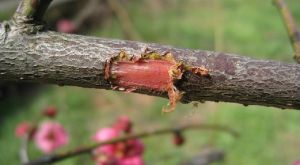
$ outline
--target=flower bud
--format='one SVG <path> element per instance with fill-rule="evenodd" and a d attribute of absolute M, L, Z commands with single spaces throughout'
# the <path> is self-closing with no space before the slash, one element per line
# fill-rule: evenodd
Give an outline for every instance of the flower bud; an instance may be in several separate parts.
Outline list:
<path fill-rule="evenodd" d="M 56 117 L 57 111 L 58 110 L 54 107 L 51 106 L 47 107 L 43 110 L 42 114 L 48 117 L 52 118 Z"/>

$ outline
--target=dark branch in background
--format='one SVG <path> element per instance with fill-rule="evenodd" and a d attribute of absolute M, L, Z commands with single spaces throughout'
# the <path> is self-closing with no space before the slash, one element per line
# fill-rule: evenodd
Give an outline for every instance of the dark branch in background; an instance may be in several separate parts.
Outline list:
<path fill-rule="evenodd" d="M 274 0 L 274 1 L 280 12 L 287 29 L 289 37 L 293 47 L 295 54 L 295 56 L 294 57 L 297 62 L 300 63 L 300 34 L 295 20 L 288 8 L 287 3 L 286 5 L 285 0 Z"/>
<path fill-rule="evenodd" d="M 140 56 L 146 48 L 161 55 L 170 52 L 174 57 L 176 61 L 181 61 L 186 65 L 196 67 L 204 67 L 209 70 L 209 77 L 198 76 L 192 72 L 186 71 L 182 76 L 182 78 L 175 83 L 176 88 L 185 93 L 180 101 L 185 103 L 193 101 L 216 101 L 233 102 L 248 105 L 258 105 L 271 106 L 281 108 L 287 108 L 300 109 L 300 66 L 297 65 L 265 60 L 257 60 L 246 57 L 229 54 L 199 50 L 195 50 L 176 48 L 170 46 L 130 41 L 115 40 L 58 33 L 47 31 L 42 28 L 36 28 L 37 24 L 32 24 L 28 27 L 27 22 L 20 25 L 11 23 L 7 24 L 2 24 L 0 28 L 0 79 L 4 81 L 32 82 L 49 83 L 61 85 L 69 85 L 92 88 L 112 89 L 111 82 L 105 79 L 105 66 L 110 59 L 117 56 L 122 50 L 130 55 Z M 147 89 L 137 89 L 134 92 L 164 97 L 168 96 L 166 92 L 157 92 Z M 33 9 L 30 15 L 22 15 L 23 11 L 17 11 L 23 16 L 31 18 L 36 14 Z M 22 4 L 32 2 L 27 0 L 21 2 Z M 21 5 L 20 9 L 28 9 Z M 15 17 L 16 20 L 21 17 Z"/>
<path fill-rule="evenodd" d="M 83 154 L 88 154 L 92 152 L 97 147 L 109 144 L 112 144 L 138 138 L 144 138 L 156 135 L 169 134 L 169 133 L 182 132 L 188 130 L 210 130 L 227 132 L 228 133 L 235 137 L 238 137 L 238 133 L 230 128 L 228 127 L 217 125 L 192 124 L 188 125 L 180 126 L 173 128 L 171 128 L 152 130 L 138 133 L 127 135 L 107 141 L 102 142 L 88 146 L 79 147 L 79 148 L 74 150 L 59 154 L 50 155 L 42 157 L 36 160 L 33 160 L 27 163 L 23 164 L 24 165 L 44 165 L 53 163 L 69 158 Z"/>
<path fill-rule="evenodd" d="M 72 21 L 75 27 L 75 29 L 80 29 L 80 27 L 84 24 L 85 20 L 91 16 L 91 15 L 97 11 L 102 10 L 106 10 L 103 8 L 108 8 L 108 10 L 116 16 L 120 24 L 120 27 L 124 35 L 125 39 L 134 40 L 134 39 L 138 39 L 140 38 L 134 27 L 127 11 L 123 6 L 119 0 L 107 0 L 104 2 L 99 2 L 99 0 L 89 0 L 86 4 L 74 18 Z"/>
<path fill-rule="evenodd" d="M 28 23 L 28 21 L 41 21 L 44 15 L 52 0 L 21 0 L 21 1 L 14 15 L 14 20 L 18 22 L 21 21 L 23 21 L 19 23 Z"/>
<path fill-rule="evenodd" d="M 101 6 L 99 5 L 99 1 L 97 0 L 89 0 L 83 8 L 83 9 L 79 11 L 79 13 L 75 16 L 73 21 L 72 22 L 74 23 L 75 27 L 75 29 L 79 29 L 87 18 L 92 14 L 96 11 L 94 10 L 101 10 Z"/>
<path fill-rule="evenodd" d="M 16 7 L 19 3 L 20 0 L 0 0 L 0 11 L 5 12 L 7 12 L 11 10 L 16 8 Z M 55 2 L 54 0 L 52 4 L 51 2 L 50 8 L 53 7 L 58 6 L 56 5 L 60 5 L 67 2 L 74 1 L 76 0 L 55 0 Z"/>
<path fill-rule="evenodd" d="M 122 31 L 123 29 L 123 34 L 125 35 L 125 39 L 134 40 L 134 39 L 138 39 L 140 38 L 136 31 L 135 30 L 128 13 L 125 8 L 124 8 L 119 0 L 106 0 L 106 1 L 109 5 L 112 11 L 114 12 L 118 19 L 121 25 Z"/>
<path fill-rule="evenodd" d="M 210 165 L 215 162 L 220 162 L 224 160 L 225 156 L 225 155 L 224 151 L 215 149 L 207 148 L 205 148 L 202 152 L 191 158 L 192 159 L 188 161 L 183 163 L 182 165 Z"/>

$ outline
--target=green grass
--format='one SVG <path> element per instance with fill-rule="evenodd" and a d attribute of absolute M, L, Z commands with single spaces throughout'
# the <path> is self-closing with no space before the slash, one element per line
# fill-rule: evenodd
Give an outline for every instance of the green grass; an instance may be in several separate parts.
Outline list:
<path fill-rule="evenodd" d="M 26 120 L 31 120 L 39 118 L 41 109 L 48 105 L 56 105 L 60 111 L 58 120 L 64 124 L 72 136 L 70 145 L 62 150 L 75 147 L 79 145 L 88 143 L 92 135 L 97 129 L 108 125 L 113 122 L 116 117 L 122 114 L 128 115 L 134 120 L 136 132 L 148 128 L 156 128 L 173 126 L 179 123 L 200 122 L 228 125 L 238 130 L 241 134 L 240 138 L 235 139 L 226 134 L 208 131 L 186 132 L 187 144 L 179 148 L 172 145 L 170 136 L 161 136 L 144 139 L 146 146 L 145 160 L 147 164 L 170 165 L 176 164 L 195 155 L 204 147 L 208 145 L 226 150 L 226 161 L 219 165 L 230 165 L 241 164 L 245 165 L 262 164 L 274 165 L 289 164 L 300 159 L 300 113 L 292 110 L 283 111 L 279 109 L 257 106 L 251 106 L 245 107 L 241 105 L 225 103 L 216 104 L 212 103 L 200 104 L 197 109 L 191 105 L 179 105 L 175 112 L 161 116 L 161 107 L 167 103 L 166 99 L 101 90 L 70 87 L 50 87 L 44 88 L 37 96 L 33 96 L 27 104 L 23 98 L 16 98 L 5 104 L 1 104 L 0 155 L 0 164 L 19 164 L 18 153 L 19 142 L 14 135 L 14 129 L 17 123 Z M 255 0 L 250 1 L 236 0 L 191 0 L 181 1 L 169 0 L 167 4 L 157 5 L 161 1 L 157 0 L 140 1 L 136 0 L 128 4 L 128 10 L 134 25 L 136 29 L 144 41 L 169 44 L 181 47 L 224 51 L 264 59 L 273 59 L 283 61 L 292 62 L 292 50 L 284 26 L 276 8 L 272 5 L 271 0 L 267 1 Z M 118 38 L 123 37 L 119 22 L 115 19 L 107 22 L 101 29 L 91 29 L 90 35 Z M 60 165 L 71 165 L 93 164 L 88 156 L 83 156 L 56 163 Z M 287 0 L 292 12 L 300 24 L 300 3 L 296 0 Z M 31 144 L 30 149 L 30 157 L 35 158 L 42 154 Z M 218 47 L 214 44 L 218 41 Z"/>

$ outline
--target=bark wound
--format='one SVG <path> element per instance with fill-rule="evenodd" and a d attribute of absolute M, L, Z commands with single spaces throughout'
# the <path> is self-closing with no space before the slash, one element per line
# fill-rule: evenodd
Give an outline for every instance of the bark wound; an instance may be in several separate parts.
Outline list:
<path fill-rule="evenodd" d="M 187 71 L 191 71 L 195 74 L 199 76 L 209 76 L 208 70 L 203 67 L 190 67 L 186 65 L 181 62 L 175 60 L 172 54 L 168 52 L 162 55 L 154 51 L 149 51 L 147 48 L 144 53 L 142 53 L 140 57 L 130 56 L 124 51 L 122 49 L 118 56 L 112 58 L 106 62 L 105 67 L 105 79 L 109 81 L 112 86 L 112 89 L 128 92 L 136 90 L 144 90 L 153 92 L 158 93 L 164 93 L 168 94 L 169 102 L 168 106 L 163 108 L 162 112 L 170 112 L 175 110 L 176 104 L 182 98 L 183 92 L 177 89 L 174 83 L 181 79 L 183 74 Z"/>

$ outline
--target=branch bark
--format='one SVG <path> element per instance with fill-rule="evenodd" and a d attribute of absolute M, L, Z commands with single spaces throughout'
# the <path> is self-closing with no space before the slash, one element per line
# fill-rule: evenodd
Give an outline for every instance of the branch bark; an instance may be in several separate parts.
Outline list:
<path fill-rule="evenodd" d="M 166 52 L 171 52 L 174 56 L 176 60 L 181 61 L 190 66 L 203 66 L 209 69 L 210 78 L 200 77 L 190 72 L 185 72 L 181 80 L 175 84 L 178 89 L 185 92 L 182 101 L 185 102 L 206 100 L 209 101 L 218 101 L 233 102 L 248 105 L 254 104 L 282 108 L 289 108 L 300 109 L 300 66 L 286 63 L 264 60 L 257 60 L 245 57 L 222 53 L 198 50 L 181 49 L 163 45 L 146 43 L 98 38 L 67 34 L 46 31 L 35 34 L 11 34 L 5 30 L 6 28 L 2 26 L 0 30 L 0 69 L 0 79 L 10 81 L 50 83 L 61 85 L 68 85 L 92 88 L 112 89 L 110 84 L 105 78 L 104 68 L 106 61 L 119 54 L 122 49 L 129 54 L 139 56 L 144 48 L 148 48 L 162 54 Z M 134 92 L 166 97 L 166 93 L 157 93 L 150 91 L 135 90 Z"/>

